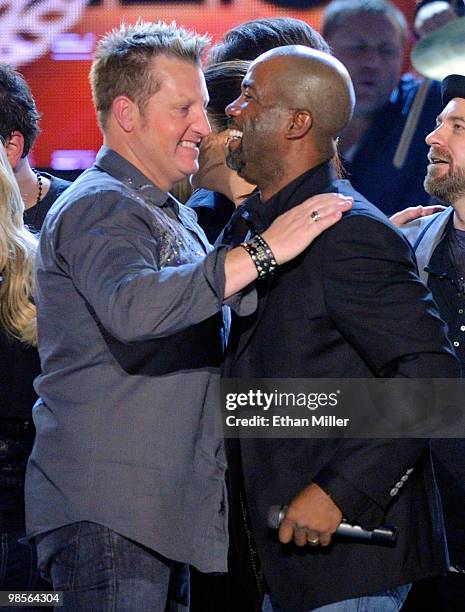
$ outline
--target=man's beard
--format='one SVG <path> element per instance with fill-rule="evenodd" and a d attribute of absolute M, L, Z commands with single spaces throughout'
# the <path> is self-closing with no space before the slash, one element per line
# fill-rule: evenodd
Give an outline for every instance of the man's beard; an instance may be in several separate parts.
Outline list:
<path fill-rule="evenodd" d="M 240 171 L 245 165 L 245 161 L 243 160 L 242 149 L 242 143 L 237 149 L 233 151 L 229 150 L 227 154 L 226 159 L 227 166 L 231 169 L 235 171 L 240 175 Z"/>
<path fill-rule="evenodd" d="M 276 113 L 270 112 L 267 116 L 257 120 L 248 120 L 240 129 L 243 134 L 240 144 L 228 152 L 226 159 L 227 166 L 252 185 L 257 185 L 261 190 L 280 179 L 284 173 L 281 164 L 281 157 L 277 154 L 275 145 L 276 119 Z M 280 113 L 280 108 L 275 110 Z"/>
<path fill-rule="evenodd" d="M 243 150 L 242 141 L 241 141 L 240 145 L 232 151 L 229 150 L 226 157 L 226 163 L 229 168 L 237 172 L 239 176 L 248 182 L 255 185 L 258 183 L 259 177 L 250 174 L 250 170 L 253 169 L 253 164 L 247 162 L 246 158 L 247 156 Z M 252 155 L 258 152 L 253 151 Z"/>
<path fill-rule="evenodd" d="M 430 195 L 446 203 L 452 204 L 461 198 L 465 196 L 465 169 L 459 168 L 450 171 L 445 175 L 434 177 L 434 165 L 432 173 L 428 172 L 424 181 L 424 190 Z"/>

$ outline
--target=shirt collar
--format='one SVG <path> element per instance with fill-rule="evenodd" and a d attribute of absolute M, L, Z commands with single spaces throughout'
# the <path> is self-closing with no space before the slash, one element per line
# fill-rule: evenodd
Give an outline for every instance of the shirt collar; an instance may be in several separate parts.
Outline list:
<path fill-rule="evenodd" d="M 131 189 L 138 192 L 147 200 L 160 207 L 166 204 L 171 204 L 173 200 L 170 194 L 161 190 L 131 163 L 125 158 L 115 151 L 107 146 L 103 145 L 96 156 L 95 165 L 125 184 Z"/>
<path fill-rule="evenodd" d="M 331 160 L 328 160 L 302 174 L 291 182 L 264 203 L 261 199 L 260 193 L 255 194 L 247 200 L 241 208 L 241 216 L 253 225 L 256 231 L 264 231 L 273 222 L 276 217 L 299 204 L 311 196 L 328 191 L 331 183 L 338 179 Z"/>

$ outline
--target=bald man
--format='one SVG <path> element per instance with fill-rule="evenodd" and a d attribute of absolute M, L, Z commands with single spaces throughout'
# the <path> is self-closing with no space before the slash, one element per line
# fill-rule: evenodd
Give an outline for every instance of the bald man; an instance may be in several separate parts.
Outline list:
<path fill-rule="evenodd" d="M 295 262 L 256 284 L 261 303 L 256 313 L 244 320 L 234 319 L 224 371 L 228 378 L 299 378 L 446 377 L 458 375 L 459 367 L 430 295 L 419 281 L 413 255 L 406 241 L 380 212 L 344 180 L 338 180 L 332 163 L 337 137 L 351 118 L 354 104 L 354 90 L 348 72 L 339 61 L 326 54 L 300 46 L 288 46 L 265 53 L 253 62 L 243 81 L 241 96 L 226 108 L 231 121 L 228 163 L 246 180 L 258 186 L 259 192 L 238 209 L 224 232 L 224 240 L 234 245 L 246 236 L 238 231 L 246 224 L 249 237 L 266 229 L 276 216 L 317 192 L 339 192 L 354 197 L 354 208 L 339 223 L 317 239 Z M 442 524 L 427 442 L 423 440 L 330 439 L 244 439 L 228 441 L 232 504 L 233 552 L 247 588 L 250 610 L 258 610 L 265 592 L 264 610 L 292 612 L 325 611 L 399 611 L 411 582 L 446 570 L 446 558 Z M 395 547 L 331 538 L 343 518 L 371 530 L 387 523 L 399 528 Z M 289 505 L 278 536 L 266 529 L 268 508 L 276 503 Z"/>

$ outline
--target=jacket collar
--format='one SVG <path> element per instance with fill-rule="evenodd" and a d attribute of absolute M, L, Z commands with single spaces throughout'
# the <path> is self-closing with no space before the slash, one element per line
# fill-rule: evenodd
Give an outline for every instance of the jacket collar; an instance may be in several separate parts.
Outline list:
<path fill-rule="evenodd" d="M 301 203 L 306 199 L 317 194 L 328 191 L 331 185 L 337 178 L 332 162 L 328 160 L 304 173 L 292 181 L 264 203 L 258 191 L 242 205 L 240 214 L 248 223 L 252 224 L 257 232 L 261 232 L 268 228 L 276 217 Z"/>
<path fill-rule="evenodd" d="M 434 218 L 427 227 L 420 239 L 414 247 L 417 260 L 420 277 L 423 282 L 427 284 L 430 271 L 428 267 L 433 254 L 436 248 L 447 233 L 448 228 L 452 226 L 453 208 L 449 207 Z"/>

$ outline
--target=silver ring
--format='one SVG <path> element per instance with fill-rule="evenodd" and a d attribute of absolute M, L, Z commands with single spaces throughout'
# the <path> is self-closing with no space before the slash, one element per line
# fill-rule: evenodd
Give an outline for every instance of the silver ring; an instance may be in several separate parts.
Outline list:
<path fill-rule="evenodd" d="M 317 210 L 315 210 L 311 212 L 311 217 L 312 221 L 317 222 L 319 221 L 321 217 L 319 211 Z"/>
<path fill-rule="evenodd" d="M 313 538 L 308 538 L 308 543 L 313 546 L 315 546 L 319 544 L 319 537 L 317 536 Z"/>

